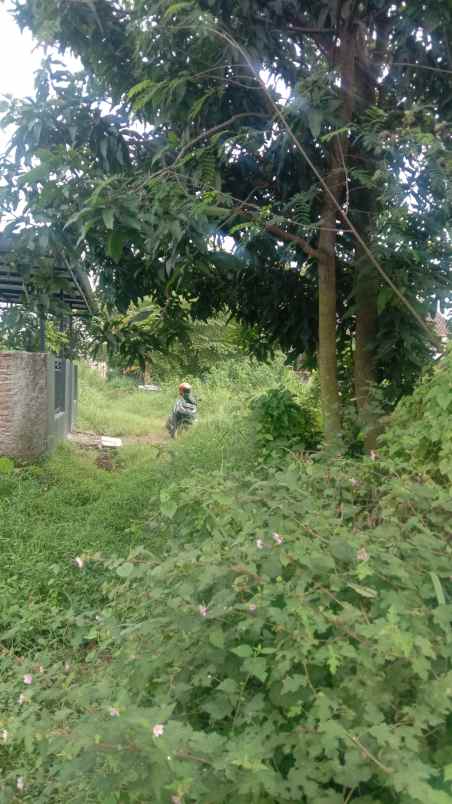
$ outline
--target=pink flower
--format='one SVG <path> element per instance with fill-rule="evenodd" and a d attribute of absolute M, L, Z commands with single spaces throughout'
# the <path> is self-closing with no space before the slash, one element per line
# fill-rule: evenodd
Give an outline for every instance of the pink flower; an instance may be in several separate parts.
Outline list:
<path fill-rule="evenodd" d="M 370 453 L 370 457 L 372 461 L 376 461 L 378 456 L 377 457 L 377 453 L 373 450 L 371 450 Z"/>
<path fill-rule="evenodd" d="M 274 532 L 272 534 L 273 541 L 274 540 L 277 545 L 281 545 L 283 543 L 284 539 L 278 533 Z"/>
<path fill-rule="evenodd" d="M 116 708 L 113 707 L 109 710 L 111 717 L 119 717 L 119 710 Z"/>
<path fill-rule="evenodd" d="M 257 540 L 256 538 L 256 545 L 257 549 L 264 549 L 264 543 L 262 539 L 258 538 Z"/>
<path fill-rule="evenodd" d="M 369 557 L 367 550 L 363 547 L 364 548 L 359 549 L 357 553 L 357 560 L 360 561 L 368 561 Z"/>
<path fill-rule="evenodd" d="M 24 790 L 24 781 L 23 777 L 18 777 L 16 782 L 16 786 L 17 790 L 22 791 Z"/>
<path fill-rule="evenodd" d="M 207 617 L 208 613 L 208 609 L 206 606 L 202 605 L 200 605 L 199 608 L 199 612 L 202 617 Z"/>
<path fill-rule="evenodd" d="M 79 569 L 83 569 L 84 565 L 84 560 L 79 556 L 77 556 L 74 560 L 74 562 L 77 566 Z"/>
<path fill-rule="evenodd" d="M 163 735 L 164 731 L 164 725 L 162 724 L 155 724 L 152 730 L 155 737 L 159 737 Z"/>
<path fill-rule="evenodd" d="M 359 485 L 359 481 L 354 478 L 351 478 L 350 481 L 351 485 L 354 487 L 358 486 Z"/>
<path fill-rule="evenodd" d="M 176 795 L 171 796 L 171 800 L 172 804 L 183 804 L 183 802 L 182 798 Z"/>
<path fill-rule="evenodd" d="M 25 674 L 23 677 L 23 683 L 26 685 L 31 685 L 33 681 L 33 676 L 30 674 Z"/>

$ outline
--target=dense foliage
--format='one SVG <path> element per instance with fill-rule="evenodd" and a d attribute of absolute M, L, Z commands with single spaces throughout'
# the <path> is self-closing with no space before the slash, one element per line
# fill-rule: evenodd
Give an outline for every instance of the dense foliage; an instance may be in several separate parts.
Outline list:
<path fill-rule="evenodd" d="M 266 456 L 274 460 L 278 450 L 293 451 L 297 449 L 313 450 L 318 446 L 321 438 L 319 418 L 313 402 L 308 393 L 305 394 L 301 405 L 293 393 L 286 388 L 274 388 L 252 401 L 251 408 L 257 427 L 257 441 Z"/>
<path fill-rule="evenodd" d="M 404 402 L 376 460 L 352 460 L 299 456 L 253 471 L 256 455 L 244 409 L 245 388 L 256 389 L 258 373 L 236 367 L 244 382 L 225 390 L 223 368 L 214 371 L 203 392 L 218 402 L 207 419 L 153 463 L 115 480 L 133 493 L 135 522 L 131 527 L 121 492 L 107 517 L 120 541 L 120 556 L 93 545 L 89 517 L 75 555 L 69 543 L 48 572 L 56 594 L 62 572 L 65 584 L 57 594 L 51 620 L 44 613 L 47 580 L 41 576 L 41 590 L 30 598 L 30 615 L 12 615 L 2 634 L 0 697 L 2 701 L 0 801 L 7 803 L 22 798 L 38 802 L 227 802 L 344 804 L 446 804 L 450 800 L 452 689 L 450 641 L 450 522 L 452 507 L 448 472 L 419 473 L 428 420 L 442 409 L 443 387 L 452 370 L 450 356 L 412 399 L 419 415 L 411 424 L 409 449 L 399 457 L 391 447 L 403 425 Z M 55 478 L 44 465 L 41 479 L 52 499 L 75 493 L 84 475 L 78 470 L 65 489 L 62 457 Z M 86 510 L 96 469 L 90 468 L 80 503 Z M 30 630 L 35 615 L 42 619 L 39 631 Z M 144 498 L 148 516 L 136 513 Z M 227 418 L 219 412 L 229 395 Z M 100 506 L 102 496 L 95 492 L 92 503 Z M 103 492 L 113 493 L 113 477 Z M 34 497 L 35 510 L 46 505 Z M 8 517 L 8 497 L 2 504 Z"/>
<path fill-rule="evenodd" d="M 259 334 L 252 344 L 262 353 L 274 345 L 319 359 L 324 415 L 334 431 L 339 425 L 341 399 L 336 380 L 336 351 L 349 376 L 338 384 L 343 396 L 353 371 L 356 399 L 365 424 L 369 426 L 369 386 L 384 379 L 383 392 L 391 387 L 391 403 L 411 387 L 429 353 L 428 339 L 420 323 L 448 293 L 450 239 L 445 235 L 450 217 L 449 88 L 451 15 L 447 2 L 410 3 L 375 0 L 359 3 L 324 0 L 316 4 L 286 0 L 239 2 L 148 0 L 87 2 L 16 0 L 16 18 L 42 41 L 79 54 L 85 71 L 74 78 L 50 61 L 38 77 L 36 98 L 7 102 L 4 123 L 16 126 L 10 155 L 2 165 L 4 207 L 27 227 L 20 238 L 38 262 L 46 249 L 76 261 L 82 244 L 84 264 L 98 274 L 108 301 L 124 309 L 149 294 L 178 318 L 178 305 L 193 302 L 192 313 L 203 320 L 226 307 Z M 355 238 L 368 241 L 384 277 Z M 225 251 L 225 236 L 234 247 L 234 255 Z"/>

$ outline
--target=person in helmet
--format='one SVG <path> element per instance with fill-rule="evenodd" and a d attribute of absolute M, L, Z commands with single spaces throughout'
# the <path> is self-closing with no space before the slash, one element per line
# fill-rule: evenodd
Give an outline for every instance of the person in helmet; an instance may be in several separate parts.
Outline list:
<path fill-rule="evenodd" d="M 190 426 L 196 420 L 197 410 L 197 404 L 192 395 L 192 388 L 190 384 L 184 382 L 179 385 L 179 396 L 167 421 L 167 428 L 172 438 L 176 437 L 177 432 L 180 428 Z"/>

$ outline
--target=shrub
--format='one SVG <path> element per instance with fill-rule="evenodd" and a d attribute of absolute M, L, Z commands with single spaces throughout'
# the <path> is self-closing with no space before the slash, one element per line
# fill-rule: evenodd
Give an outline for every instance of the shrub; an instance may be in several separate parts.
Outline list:
<path fill-rule="evenodd" d="M 397 479 L 385 482 L 377 465 L 364 462 L 359 482 L 350 475 L 357 465 L 340 460 L 337 465 L 297 464 L 245 483 L 241 475 L 226 481 L 220 472 L 199 484 L 196 475 L 163 492 L 160 527 L 168 537 L 167 554 L 140 547 L 125 560 L 94 557 L 79 573 L 99 561 L 109 572 L 103 608 L 67 617 L 73 652 L 51 657 L 44 649 L 21 663 L 3 654 L 1 682 L 3 752 L 2 802 L 15 801 L 17 776 L 23 777 L 28 800 L 47 802 L 178 802 L 254 804 L 341 804 L 347 799 L 358 804 L 447 804 L 449 800 L 452 700 L 449 582 L 451 550 L 441 536 L 450 520 L 451 498 L 438 486 L 413 498 L 413 487 Z M 373 509 L 372 488 L 377 486 L 380 505 Z"/>
<path fill-rule="evenodd" d="M 403 399 L 392 416 L 391 425 L 381 441 L 385 456 L 397 466 L 399 471 L 403 469 L 414 470 L 442 482 L 452 483 L 452 346 L 433 370 L 428 371 L 411 396 Z"/>
<path fill-rule="evenodd" d="M 280 449 L 304 449 L 311 450 L 318 446 L 321 436 L 318 419 L 315 411 L 307 399 L 300 404 L 291 391 L 286 388 L 275 388 L 268 391 L 253 401 L 251 406 L 252 412 L 256 422 L 258 442 L 266 455 L 270 456 Z"/>

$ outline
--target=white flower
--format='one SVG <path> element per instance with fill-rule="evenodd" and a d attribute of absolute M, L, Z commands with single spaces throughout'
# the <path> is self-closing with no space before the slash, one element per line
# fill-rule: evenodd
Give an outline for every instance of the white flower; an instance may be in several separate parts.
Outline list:
<path fill-rule="evenodd" d="M 373 450 L 371 450 L 370 453 L 370 457 L 372 461 L 376 461 L 377 459 L 377 453 Z"/>
<path fill-rule="evenodd" d="M 84 560 L 79 556 L 77 556 L 74 560 L 74 562 L 77 566 L 79 569 L 83 569 L 84 565 Z"/>
<path fill-rule="evenodd" d="M 255 613 L 257 609 L 257 608 L 256 604 L 252 603 L 250 605 L 249 603 L 248 609 L 251 613 Z"/>
<path fill-rule="evenodd" d="M 264 549 L 264 543 L 262 539 L 258 538 L 257 540 L 256 538 L 256 545 L 257 549 Z"/>
<path fill-rule="evenodd" d="M 271 534 L 273 539 L 277 545 L 281 545 L 282 544 L 284 540 L 283 537 L 278 534 L 278 533 L 275 532 Z"/>
<path fill-rule="evenodd" d="M 208 609 L 206 606 L 202 605 L 200 605 L 199 608 L 199 612 L 202 617 L 207 617 L 208 613 Z"/>
<path fill-rule="evenodd" d="M 16 786 L 17 790 L 22 791 L 24 790 L 24 781 L 23 777 L 18 777 L 16 782 Z"/>
<path fill-rule="evenodd" d="M 33 681 L 33 676 L 30 674 L 25 674 L 23 677 L 23 683 L 26 685 L 31 685 Z"/>
<path fill-rule="evenodd" d="M 18 699 L 18 703 L 21 705 L 27 701 L 26 697 L 22 694 L 21 693 Z"/>
<path fill-rule="evenodd" d="M 4 729 L 0 731 L 0 736 L 3 743 L 4 744 L 6 744 L 8 740 L 9 734 L 7 730 L 5 729 Z"/>
<path fill-rule="evenodd" d="M 359 481 L 357 479 L 353 478 L 352 479 L 351 477 L 350 482 L 353 487 L 355 487 L 359 485 Z"/>
<path fill-rule="evenodd" d="M 163 735 L 164 731 L 164 725 L 162 724 L 155 724 L 152 730 L 155 737 L 159 737 Z"/>
<path fill-rule="evenodd" d="M 116 708 L 113 707 L 109 710 L 111 717 L 119 717 L 119 710 Z"/>

